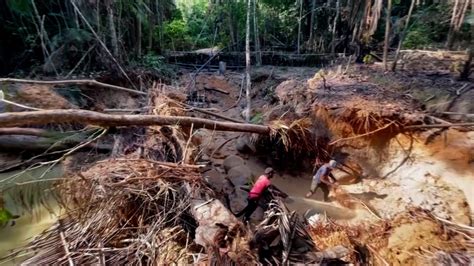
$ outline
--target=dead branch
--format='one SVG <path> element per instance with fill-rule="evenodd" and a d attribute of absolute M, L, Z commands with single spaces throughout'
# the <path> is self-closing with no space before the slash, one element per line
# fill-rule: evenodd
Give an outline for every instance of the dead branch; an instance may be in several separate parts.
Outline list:
<path fill-rule="evenodd" d="M 27 106 L 22 104 L 16 103 L 15 102 L 4 99 L 0 99 L 0 101 L 5 103 L 11 105 L 22 108 L 28 110 L 30 110 L 39 111 L 44 109 L 41 109 L 33 107 Z"/>
<path fill-rule="evenodd" d="M 4 78 L 0 78 L 0 83 L 17 83 L 34 84 L 57 85 L 81 85 L 96 86 L 113 89 L 124 91 L 135 94 L 142 95 L 146 95 L 148 93 L 140 91 L 119 86 L 104 83 L 93 80 L 58 80 L 54 81 L 32 80 L 24 79 Z"/>
<path fill-rule="evenodd" d="M 133 88 L 137 88 L 136 87 L 130 78 L 122 67 L 118 61 L 112 54 L 106 45 L 98 35 L 94 29 L 77 6 L 75 2 L 71 0 L 70 2 L 74 8 L 86 25 L 90 30 L 107 54 L 115 64 L 116 64 L 120 71 L 132 86 Z"/>
<path fill-rule="evenodd" d="M 470 127 L 474 126 L 474 123 L 459 123 L 455 124 L 436 124 L 426 125 L 427 124 L 420 125 L 416 125 L 406 126 L 402 129 L 406 130 L 409 130 L 427 128 L 440 128 L 459 127 Z"/>
<path fill-rule="evenodd" d="M 202 113 L 219 118 L 236 123 L 246 123 L 242 121 L 241 121 L 237 119 L 232 118 L 221 115 L 220 114 L 208 111 L 205 110 L 201 108 L 193 107 L 189 106 L 191 107 L 190 111 L 194 111 Z"/>
<path fill-rule="evenodd" d="M 455 112 L 439 112 L 439 114 L 450 115 L 458 115 L 468 117 L 474 117 L 474 114 L 473 113 L 469 113 Z"/>
<path fill-rule="evenodd" d="M 0 127 L 10 127 L 30 125 L 39 125 L 65 123 L 73 123 L 94 125 L 106 127 L 121 126 L 140 126 L 177 125 L 190 127 L 193 123 L 195 128 L 204 128 L 214 130 L 226 131 L 247 132 L 262 134 L 268 134 L 270 131 L 270 127 L 262 125 L 247 124 L 241 123 L 223 122 L 200 118 L 181 116 L 138 115 L 114 115 L 85 110 L 80 110 L 62 109 L 60 110 L 30 111 L 26 112 L 13 112 L 0 114 Z"/>
<path fill-rule="evenodd" d="M 205 90 L 214 91 L 227 95 L 231 94 L 227 91 L 214 87 L 204 87 Z"/>
<path fill-rule="evenodd" d="M 346 138 L 342 138 L 334 141 L 330 143 L 329 144 L 329 145 L 333 145 L 341 141 L 350 140 L 366 136 L 370 135 L 387 128 L 394 124 L 395 123 L 393 120 L 392 122 L 384 126 L 373 131 L 369 132 L 359 135 Z"/>

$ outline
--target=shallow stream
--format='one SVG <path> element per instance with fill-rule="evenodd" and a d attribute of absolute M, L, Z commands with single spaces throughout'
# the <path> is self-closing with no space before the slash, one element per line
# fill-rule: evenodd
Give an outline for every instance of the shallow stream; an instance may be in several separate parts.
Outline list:
<path fill-rule="evenodd" d="M 42 232 L 51 226 L 57 219 L 60 212 L 60 208 L 52 195 L 48 196 L 43 200 L 44 205 L 37 202 L 32 203 L 31 209 L 26 210 L 13 198 L 17 198 L 13 194 L 18 191 L 9 191 L 3 195 L 5 208 L 14 215 L 19 215 L 19 218 L 9 222 L 6 226 L 0 228 L 0 258 L 6 256 L 11 250 L 22 247 L 33 239 Z M 33 170 L 25 171 L 13 171 L 0 174 L 0 182 L 7 182 L 24 183 L 29 188 L 24 189 L 25 193 L 31 193 L 31 198 L 34 198 L 41 191 L 34 191 L 47 188 L 47 181 L 40 185 L 33 183 L 28 185 L 27 182 L 34 180 L 41 175 L 47 170 L 48 166 L 44 166 Z M 43 176 L 43 180 L 48 180 L 60 178 L 63 174 L 63 169 L 61 165 L 57 165 Z M 1 265 L 16 265 L 28 257 L 24 255 L 16 258 Z M 17 176 L 13 179 L 10 177 Z"/>

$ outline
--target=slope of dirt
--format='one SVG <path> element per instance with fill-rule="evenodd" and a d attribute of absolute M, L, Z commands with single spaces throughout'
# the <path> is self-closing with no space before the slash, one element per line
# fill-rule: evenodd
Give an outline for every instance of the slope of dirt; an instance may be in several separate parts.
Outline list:
<path fill-rule="evenodd" d="M 401 134 L 386 129 L 363 138 L 358 136 L 392 123 L 405 124 L 440 123 L 428 116 L 435 115 L 448 122 L 456 122 L 459 117 L 445 116 L 439 111 L 469 111 L 473 106 L 470 96 L 472 83 L 457 81 L 451 74 L 434 72 L 430 69 L 421 69 L 385 74 L 379 64 L 371 65 L 351 65 L 346 73 L 339 68 L 328 70 L 309 69 L 259 68 L 254 74 L 253 111 L 254 121 L 261 122 L 286 117 L 290 120 L 307 117 L 317 117 L 313 122 L 328 126 L 331 141 L 348 138 L 339 142 L 331 151 L 338 151 L 338 158 L 357 169 L 355 173 L 335 172 L 347 194 L 332 194 L 332 203 L 320 203 L 321 196 L 318 191 L 313 200 L 303 198 L 309 187 L 311 172 L 304 168 L 279 172 L 273 183 L 290 195 L 286 203 L 292 209 L 302 213 L 309 209 L 308 215 L 324 214 L 347 227 L 349 231 L 337 230 L 326 233 L 319 232 L 314 238 L 320 249 L 341 244 L 356 248 L 355 243 L 371 244 L 369 253 L 377 253 L 380 257 L 375 261 L 397 265 L 415 265 L 424 264 L 444 254 L 448 257 L 462 249 L 456 248 L 460 240 L 446 235 L 442 226 L 432 218 L 413 219 L 412 214 L 406 214 L 406 210 L 414 206 L 444 219 L 467 225 L 471 225 L 474 202 L 471 196 L 474 179 L 473 162 L 474 143 L 471 132 L 465 132 L 461 129 L 443 130 L 434 129 L 419 133 Z M 239 153 L 240 147 L 250 142 L 244 138 L 237 138 L 240 134 L 212 132 L 202 134 L 205 160 L 210 160 L 215 181 L 227 176 L 222 166 L 223 160 L 230 155 L 238 155 L 244 158 L 245 166 L 251 170 L 251 178 L 255 178 L 269 165 L 276 167 L 274 159 L 279 154 L 267 151 L 263 153 Z M 220 98 L 224 100 L 211 102 L 210 107 L 225 111 L 224 115 L 240 119 L 245 101 L 240 97 L 242 76 L 237 73 L 228 73 L 218 78 L 227 81 L 221 87 L 229 92 L 228 96 L 208 91 L 206 96 L 212 99 Z M 231 206 L 239 210 L 245 206 L 246 193 L 241 191 L 232 200 Z M 201 87 L 216 85 L 213 74 L 206 73 L 204 78 L 199 78 Z M 261 210 L 253 216 L 257 219 L 261 218 Z M 348 258 L 352 262 L 358 255 L 354 254 Z M 440 101 L 448 102 L 440 109 Z M 316 215 L 311 219 L 318 220 L 320 216 Z M 304 158 L 311 161 L 315 158 Z"/>
<path fill-rule="evenodd" d="M 31 107 L 42 109 L 63 109 L 76 108 L 76 106 L 63 97 L 47 85 L 13 84 L 15 85 L 8 85 L 4 91 L 6 95 L 6 99 L 21 104 Z M 21 111 L 25 109 L 14 106 L 7 106 L 5 110 L 10 111 Z"/>

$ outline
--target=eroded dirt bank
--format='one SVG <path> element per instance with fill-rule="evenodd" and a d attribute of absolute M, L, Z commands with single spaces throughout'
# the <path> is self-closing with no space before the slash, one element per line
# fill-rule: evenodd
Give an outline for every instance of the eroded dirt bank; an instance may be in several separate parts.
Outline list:
<path fill-rule="evenodd" d="M 290 237 L 294 227 L 298 237 L 293 243 L 306 252 L 292 254 L 294 261 L 317 261 L 317 252 L 342 245 L 350 250 L 341 260 L 356 263 L 413 265 L 438 261 L 462 262 L 471 260 L 473 250 L 472 233 L 473 141 L 472 131 L 465 127 L 423 129 L 419 126 L 458 122 L 431 110 L 422 97 L 414 97 L 418 90 L 434 90 L 425 84 L 447 81 L 445 76 L 430 76 L 431 81 L 408 90 L 404 87 L 418 79 L 419 75 L 410 78 L 402 73 L 390 77 L 390 83 L 377 66 L 361 66 L 345 72 L 338 68 L 323 71 L 309 68 L 259 68 L 253 73 L 252 122 L 269 125 L 273 132 L 268 136 L 263 136 L 195 129 L 176 125 L 141 128 L 117 129 L 103 140 L 103 144 L 112 144 L 110 156 L 106 159 L 83 154 L 73 160 L 77 165 L 69 170 L 68 181 L 58 183 L 62 201 L 81 207 L 81 211 L 70 210 L 28 247 L 43 250 L 30 259 L 30 263 L 61 261 L 89 262 L 100 259 L 105 250 L 114 261 L 146 260 L 163 262 L 212 262 L 221 261 L 247 263 L 282 257 L 285 246 L 280 239 Z M 84 102 L 62 97 L 74 107 L 99 109 L 105 112 L 117 112 L 118 107 L 145 114 L 208 116 L 195 108 L 196 106 L 235 121 L 242 121 L 243 97 L 241 72 L 229 72 L 224 75 L 200 73 L 189 95 L 189 75 L 183 75 L 179 86 L 156 85 L 151 88 L 146 104 L 130 97 L 122 104 L 106 94 L 88 95 L 79 99 L 99 97 L 103 102 Z M 267 166 L 272 166 L 278 173 L 272 183 L 291 196 L 284 200 L 284 205 L 309 219 L 300 221 L 280 204 L 273 204 L 267 213 L 260 208 L 254 213 L 252 225 L 247 229 L 233 214 L 245 207 L 247 194 L 244 187 L 253 182 Z M 303 197 L 309 188 L 314 165 L 318 166 L 333 157 L 341 163 L 335 174 L 342 186 L 331 192 L 330 202 L 322 202 L 321 191 L 309 199 Z M 62 246 L 50 246 L 51 241 L 61 244 L 63 235 L 74 255 L 70 259 Z M 456 101 L 445 108 L 466 104 L 466 100 L 455 93 Z M 473 84 L 453 81 L 452 86 L 466 89 Z M 123 249 L 132 250 L 141 256 L 128 256 Z M 82 163 L 87 158 L 93 159 L 92 164 Z M 301 254 L 314 256 L 301 259 Z"/>
<path fill-rule="evenodd" d="M 316 141 L 323 139 L 320 145 L 345 165 L 335 173 L 342 185 L 340 190 L 331 192 L 331 203 L 322 203 L 322 195 L 317 194 L 311 199 L 305 199 L 304 195 L 309 188 L 312 166 L 321 150 L 308 148 L 303 154 L 290 150 L 282 150 L 279 143 L 260 141 L 252 137 L 226 133 L 202 134 L 203 161 L 210 161 L 212 166 L 205 176 L 230 196 L 233 211 L 243 209 L 246 203 L 246 191 L 228 187 L 224 177 L 239 185 L 258 177 L 268 165 L 280 170 L 273 183 L 291 196 L 285 201 L 288 207 L 311 218 L 317 228 L 321 226 L 316 214 L 326 215 L 342 227 L 326 228 L 327 236 L 333 240 L 316 238 L 320 248 L 357 240 L 367 244 L 369 238 L 374 237 L 379 243 L 370 246 L 383 257 L 378 262 L 387 261 L 391 264 L 414 264 L 427 262 L 412 253 L 425 251 L 452 250 L 457 240 L 443 237 L 437 222 L 429 218 L 417 218 L 410 222 L 406 212 L 412 208 L 419 208 L 441 219 L 469 226 L 473 223 L 474 200 L 472 196 L 474 184 L 474 135 L 467 128 L 439 129 L 435 128 L 409 132 L 400 130 L 403 126 L 430 123 L 456 123 L 453 117 L 440 115 L 443 111 L 455 109 L 470 110 L 469 98 L 470 92 L 454 100 L 449 95 L 435 96 L 447 84 L 454 88 L 471 87 L 472 83 L 453 82 L 444 73 L 437 76 L 425 72 L 410 76 L 403 72 L 394 76 L 385 76 L 378 66 L 365 66 L 344 74 L 336 70 L 314 71 L 287 68 L 283 69 L 258 69 L 254 75 L 254 120 L 268 122 L 277 119 L 289 121 L 309 118 L 311 122 L 307 132 Z M 239 105 L 240 85 L 239 76 L 234 73 L 223 76 L 201 74 L 197 88 L 213 87 L 216 81 L 227 84 L 224 88 L 230 94 L 222 101 L 212 101 L 213 97 L 223 97 L 218 93 L 206 93 L 211 101 L 210 108 L 226 110 L 225 114 L 235 119 L 242 119 L 243 105 Z M 378 226 L 388 219 L 396 229 L 385 232 L 385 237 L 377 237 L 360 229 L 369 226 Z M 230 169 L 225 160 L 235 155 L 244 159 L 232 159 L 238 165 Z M 347 232 L 348 227 L 367 237 L 361 239 Z M 435 249 L 425 245 L 424 239 L 438 243 Z M 257 210 L 253 217 L 258 221 L 263 215 L 262 210 Z M 427 81 L 419 82 L 420 74 Z"/>

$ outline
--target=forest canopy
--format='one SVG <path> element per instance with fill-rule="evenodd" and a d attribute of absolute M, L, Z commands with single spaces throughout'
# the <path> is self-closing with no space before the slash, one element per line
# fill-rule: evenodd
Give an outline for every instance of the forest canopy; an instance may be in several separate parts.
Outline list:
<path fill-rule="evenodd" d="M 230 51 L 243 51 L 245 46 L 246 14 L 250 12 L 251 47 L 253 51 L 282 51 L 300 53 L 342 53 L 351 54 L 361 49 L 380 51 L 383 45 L 386 21 L 391 24 L 388 42 L 389 47 L 395 48 L 405 28 L 407 32 L 402 47 L 411 49 L 422 48 L 434 48 L 465 49 L 472 43 L 474 22 L 473 8 L 471 2 L 462 0 L 436 1 L 415 1 L 411 18 L 408 18 L 412 1 L 406 0 L 394 0 L 388 13 L 388 1 L 378 0 L 249 0 L 251 4 L 242 0 L 116 0 L 68 0 L 64 1 L 9 0 L 0 2 L 0 32 L 4 37 L 0 45 L 0 74 L 38 72 L 43 75 L 57 75 L 63 72 L 68 73 L 72 70 L 85 73 L 89 71 L 114 68 L 116 64 L 112 58 L 128 66 L 144 66 L 150 68 L 160 68 L 163 62 L 162 55 L 168 51 L 190 51 L 198 49 L 216 47 Z"/>

